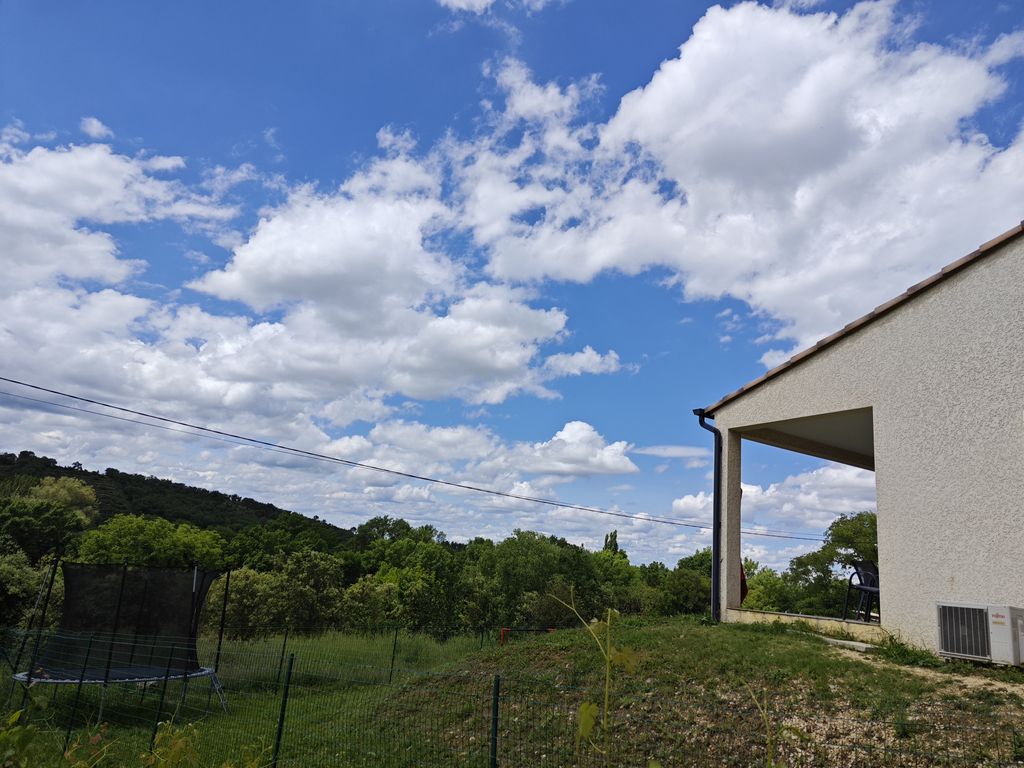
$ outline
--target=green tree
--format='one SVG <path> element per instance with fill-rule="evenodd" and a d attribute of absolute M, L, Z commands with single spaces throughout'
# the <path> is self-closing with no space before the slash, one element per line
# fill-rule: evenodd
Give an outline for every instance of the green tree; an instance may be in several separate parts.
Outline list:
<path fill-rule="evenodd" d="M 825 616 L 836 616 L 840 615 L 845 587 L 844 579 L 839 576 L 834 569 L 835 563 L 829 552 L 822 548 L 793 559 L 783 578 L 793 595 L 792 611 L 803 614 Z"/>
<path fill-rule="evenodd" d="M 26 553 L 17 546 L 12 539 L 0 536 L 0 627 L 17 626 L 39 588 L 41 574 L 39 570 L 33 568 Z"/>
<path fill-rule="evenodd" d="M 644 564 L 639 566 L 640 576 L 647 585 L 651 587 L 658 588 L 662 586 L 667 576 L 670 571 L 663 563 L 656 561 L 649 564 Z"/>
<path fill-rule="evenodd" d="M 636 569 L 631 566 L 625 552 L 619 550 L 603 549 L 593 554 L 592 559 L 597 578 L 601 584 L 610 587 L 627 586 L 637 574 Z"/>
<path fill-rule="evenodd" d="M 657 610 L 662 615 L 672 615 L 680 613 L 703 613 L 709 610 L 711 599 L 711 581 L 709 577 L 696 571 L 677 566 L 666 578 Z"/>
<path fill-rule="evenodd" d="M 560 575 L 556 575 L 551 581 L 550 592 L 540 593 L 529 591 L 521 595 L 517 606 L 513 625 L 518 627 L 545 628 L 564 626 L 568 623 L 564 608 L 551 595 L 572 596 L 564 579 Z"/>
<path fill-rule="evenodd" d="M 643 611 L 644 599 L 644 585 L 637 568 L 631 565 L 625 552 L 618 549 L 616 544 L 615 549 L 607 548 L 592 554 L 591 558 L 597 578 L 601 588 L 602 602 L 623 613 L 639 613 Z"/>
<path fill-rule="evenodd" d="M 850 568 L 855 560 L 869 561 L 877 564 L 878 558 L 877 513 L 866 511 L 851 515 L 841 515 L 830 525 L 826 534 L 826 542 L 822 548 L 828 555 L 834 564 Z"/>
<path fill-rule="evenodd" d="M 95 519 L 97 512 L 97 498 L 94 489 L 82 480 L 70 477 L 45 477 L 29 490 L 25 497 L 31 500 L 46 502 L 61 506 L 78 516 L 83 527 L 87 525 Z"/>
<path fill-rule="evenodd" d="M 614 553 L 619 553 L 619 548 L 617 540 L 617 530 L 614 530 L 605 535 L 603 547 L 602 550 Z"/>
<path fill-rule="evenodd" d="M 516 529 L 512 536 L 499 543 L 494 550 L 492 580 L 496 591 L 495 597 L 499 610 L 499 617 L 502 624 L 513 624 L 519 612 L 521 599 L 525 593 L 545 594 L 549 583 L 556 572 L 560 554 L 557 545 L 541 534 Z"/>
<path fill-rule="evenodd" d="M 858 559 L 877 563 L 877 518 L 874 512 L 867 511 L 851 515 L 841 515 L 828 528 L 823 545 L 818 549 L 792 559 L 787 570 L 781 574 L 775 574 L 766 569 L 748 570 L 748 586 L 750 591 L 744 605 L 752 609 L 799 613 L 823 616 L 841 616 L 846 590 L 846 579 L 842 571 Z"/>
<path fill-rule="evenodd" d="M 406 521 L 385 516 L 378 516 L 370 519 L 356 528 L 353 544 L 357 550 L 366 550 L 371 543 L 380 539 L 393 540 L 407 537 L 413 528 Z"/>
<path fill-rule="evenodd" d="M 78 556 L 81 561 L 95 563 L 126 563 L 137 566 L 187 567 L 194 564 L 213 570 L 223 568 L 225 543 L 221 536 L 214 531 L 200 529 L 188 524 L 175 525 L 164 519 L 125 515 L 117 515 L 98 527 L 88 531 L 82 537 L 78 546 Z"/>
<path fill-rule="evenodd" d="M 697 572 L 705 576 L 710 579 L 712 574 L 713 558 L 711 546 L 696 550 L 693 555 L 680 559 L 677 564 L 676 568 Z"/>
<path fill-rule="evenodd" d="M 279 599 L 283 601 L 286 625 L 294 630 L 305 631 L 319 630 L 339 626 L 342 614 L 342 600 L 344 593 L 343 568 L 338 559 L 327 553 L 308 550 L 289 555 L 282 564 L 280 570 L 280 583 L 281 593 Z"/>
<path fill-rule="evenodd" d="M 494 571 L 495 545 L 493 541 L 478 537 L 471 541 L 461 553 L 456 592 L 457 610 L 460 624 L 468 628 L 479 629 L 496 626 L 502 623 L 498 606 L 494 598 L 497 588 L 492 579 Z"/>
<path fill-rule="evenodd" d="M 360 579 L 345 590 L 342 603 L 343 626 L 348 630 L 363 632 L 377 632 L 383 629 L 398 626 L 401 618 L 401 608 L 398 597 L 398 588 L 396 584 L 383 581 L 372 575 Z"/>
<path fill-rule="evenodd" d="M 18 474 L 0 480 L 0 505 L 8 499 L 15 497 L 26 496 L 34 486 L 38 484 L 39 478 L 34 477 L 22 474 Z"/>
<path fill-rule="evenodd" d="M 747 572 L 748 594 L 742 605 L 745 609 L 776 612 L 794 612 L 797 601 L 794 586 L 783 575 L 768 567 L 764 566 Z"/>
<path fill-rule="evenodd" d="M 0 510 L 0 534 L 9 537 L 26 553 L 32 562 L 36 562 L 44 555 L 55 550 L 62 551 L 72 538 L 82 527 L 82 519 L 72 511 L 55 502 L 24 497 L 15 497 L 7 500 Z"/>
<path fill-rule="evenodd" d="M 228 544 L 226 557 L 232 566 L 246 566 L 260 570 L 272 570 L 281 559 L 295 550 L 294 536 L 288 531 L 271 525 L 253 525 L 236 534 Z"/>
<path fill-rule="evenodd" d="M 262 572 L 244 567 L 231 572 L 230 592 L 225 614 L 226 635 L 236 639 L 249 639 L 273 633 L 286 625 L 284 590 L 284 579 L 280 573 Z M 213 584 L 207 599 L 204 614 L 204 625 L 209 630 L 215 630 L 219 622 L 226 578 L 219 578 Z"/>

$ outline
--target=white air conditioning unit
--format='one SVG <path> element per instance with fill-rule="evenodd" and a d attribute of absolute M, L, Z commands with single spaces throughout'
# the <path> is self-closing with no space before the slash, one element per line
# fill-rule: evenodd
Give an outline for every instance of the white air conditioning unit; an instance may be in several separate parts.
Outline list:
<path fill-rule="evenodd" d="M 956 603 L 937 603 L 939 651 L 941 656 L 978 660 L 1007 665 L 1021 665 L 1024 654 L 1024 609 L 1014 607 Z"/>

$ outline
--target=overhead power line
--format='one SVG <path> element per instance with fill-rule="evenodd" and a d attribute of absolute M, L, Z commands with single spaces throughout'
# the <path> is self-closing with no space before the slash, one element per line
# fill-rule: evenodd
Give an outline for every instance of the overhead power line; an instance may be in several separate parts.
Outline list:
<path fill-rule="evenodd" d="M 700 530 L 712 530 L 708 524 L 644 514 L 636 514 L 515 493 L 432 477 L 329 455 L 200 425 L 73 394 L 0 375 L 0 381 L 130 415 L 123 416 L 0 390 L 0 395 L 86 414 L 207 439 L 213 439 L 244 447 L 252 447 L 375 472 L 450 488 L 563 509 Z M 743 535 L 814 542 L 823 541 L 823 537 L 811 533 L 778 531 L 770 529 L 753 530 L 741 529 Z"/>

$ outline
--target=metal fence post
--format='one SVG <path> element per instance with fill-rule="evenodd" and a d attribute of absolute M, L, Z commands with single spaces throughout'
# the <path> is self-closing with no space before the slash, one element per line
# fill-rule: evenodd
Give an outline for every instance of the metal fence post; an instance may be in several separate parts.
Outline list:
<path fill-rule="evenodd" d="M 85 676 L 88 668 L 89 659 L 93 642 L 95 635 L 89 637 L 80 677 L 77 687 L 68 723 L 63 751 L 67 752 L 80 699 Z"/>
<path fill-rule="evenodd" d="M 393 646 L 392 651 L 389 672 L 388 684 L 390 685 L 393 681 L 396 657 L 399 635 L 399 628 L 396 627 L 394 634 Z"/>
<path fill-rule="evenodd" d="M 23 710 L 25 708 L 32 682 L 32 676 L 38 657 L 46 615 L 54 583 L 57 568 L 60 558 L 57 558 L 52 565 L 48 580 L 46 592 L 40 617 L 36 630 L 36 638 L 31 660 L 26 678 L 26 683 L 21 706 Z M 20 664 L 21 651 L 20 649 L 16 664 Z M 17 673 L 17 668 L 13 671 Z"/>
<path fill-rule="evenodd" d="M 226 614 L 230 589 L 231 577 L 231 570 L 227 570 L 222 605 L 221 615 L 218 633 L 218 638 L 215 657 L 214 668 L 215 673 L 219 671 L 219 667 L 225 626 Z"/>
<path fill-rule="evenodd" d="M 150 751 L 153 751 L 155 744 L 167 690 L 170 675 L 176 649 L 176 645 L 172 645 L 171 647 L 164 678 L 153 727 L 150 745 Z"/>
<path fill-rule="evenodd" d="M 287 646 L 289 633 L 289 627 L 286 627 L 280 654 L 276 677 L 275 678 L 275 693 L 279 690 L 281 673 L 283 668 Z"/>
<path fill-rule="evenodd" d="M 293 652 L 289 657 L 284 689 L 281 704 L 272 758 L 270 764 L 270 768 L 277 768 L 280 749 L 284 727 L 289 693 L 294 661 L 295 656 Z"/>
<path fill-rule="evenodd" d="M 128 566 L 126 562 L 122 565 L 122 571 L 117 603 L 114 616 L 113 628 L 111 633 L 103 681 L 101 690 L 99 712 L 97 719 L 98 723 L 101 721 L 105 702 L 105 696 L 107 691 L 112 663 L 116 646 L 118 642 L 117 638 L 125 588 Z"/>
<path fill-rule="evenodd" d="M 498 764 L 497 754 L 498 746 L 499 709 L 500 693 L 500 675 L 495 674 L 493 681 L 491 722 L 489 768 L 497 768 Z"/>

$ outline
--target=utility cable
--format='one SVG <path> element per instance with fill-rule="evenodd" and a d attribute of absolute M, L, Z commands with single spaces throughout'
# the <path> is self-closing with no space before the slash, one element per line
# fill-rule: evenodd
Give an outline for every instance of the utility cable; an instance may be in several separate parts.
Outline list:
<path fill-rule="evenodd" d="M 701 530 L 711 530 L 709 525 L 643 514 L 636 514 L 576 504 L 540 497 L 535 497 L 431 477 L 319 453 L 158 415 L 64 392 L 6 377 L 0 375 L 0 381 L 159 422 L 159 424 L 50 401 L 31 398 L 7 392 L 0 393 L 21 399 L 93 415 L 195 436 L 215 439 L 235 445 L 257 447 L 288 455 L 296 455 L 308 458 L 376 472 L 460 490 L 486 494 L 497 497 L 539 504 L 557 508 Z M 744 535 L 805 541 L 824 541 L 822 537 L 811 534 L 740 529 Z"/>

